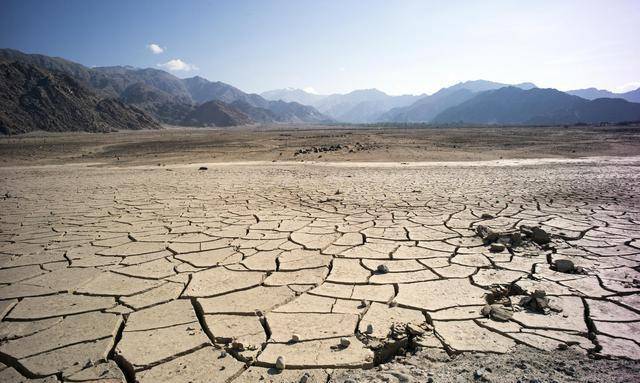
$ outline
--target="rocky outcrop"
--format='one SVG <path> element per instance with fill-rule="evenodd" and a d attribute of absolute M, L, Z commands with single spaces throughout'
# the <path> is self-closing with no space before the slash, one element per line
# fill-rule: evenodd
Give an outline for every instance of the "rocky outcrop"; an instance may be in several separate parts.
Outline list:
<path fill-rule="evenodd" d="M 73 131 L 105 132 L 123 129 L 155 129 L 161 127 L 148 114 L 139 109 L 112 98 L 101 98 L 97 94 L 66 74 L 19 62 L 2 62 L 0 66 L 0 132 L 7 134 L 25 133 L 38 130 L 54 132 Z"/>

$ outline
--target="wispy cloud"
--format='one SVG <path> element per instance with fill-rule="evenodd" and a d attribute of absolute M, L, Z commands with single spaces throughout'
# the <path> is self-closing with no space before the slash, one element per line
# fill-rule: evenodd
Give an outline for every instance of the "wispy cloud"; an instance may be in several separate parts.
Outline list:
<path fill-rule="evenodd" d="M 151 43 L 147 45 L 147 49 L 148 49 L 154 54 L 159 54 L 163 53 L 166 49 L 157 44 L 153 43 Z"/>
<path fill-rule="evenodd" d="M 180 59 L 173 59 L 163 63 L 156 65 L 159 67 L 166 69 L 170 71 L 184 71 L 186 72 L 199 69 L 196 66 L 188 63 Z"/>

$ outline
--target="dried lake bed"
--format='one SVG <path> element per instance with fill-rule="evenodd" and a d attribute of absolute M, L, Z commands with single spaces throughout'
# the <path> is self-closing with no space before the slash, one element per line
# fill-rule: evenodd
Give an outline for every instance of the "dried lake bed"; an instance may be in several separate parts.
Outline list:
<path fill-rule="evenodd" d="M 248 163 L 124 166 L 84 164 L 0 167 L 3 197 L 0 201 L 0 381 L 206 382 L 457 381 L 440 373 L 447 367 L 472 356 L 479 361 L 523 354 L 591 363 L 614 363 L 621 382 L 637 376 L 640 353 L 640 200 L 640 158 L 600 157 L 576 160 L 543 160 L 442 163 Z M 602 371 L 549 372 L 541 368 L 538 372 L 555 381 L 600 381 Z M 465 367 L 462 379 L 502 381 L 500 370 Z M 498 234 L 498 240 L 484 240 L 477 230 L 481 225 Z M 533 379 L 537 370 L 501 366 Z M 541 229 L 549 240 L 534 239 L 529 228 Z M 529 302 L 543 290 L 542 307 Z"/>

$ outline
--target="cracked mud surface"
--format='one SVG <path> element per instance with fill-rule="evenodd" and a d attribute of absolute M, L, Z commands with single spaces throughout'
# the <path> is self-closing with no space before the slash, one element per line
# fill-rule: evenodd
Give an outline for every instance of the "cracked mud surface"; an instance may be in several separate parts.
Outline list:
<path fill-rule="evenodd" d="M 89 382 L 227 382 L 428 381 L 539 379 L 543 381 L 606 381 L 599 373 L 621 382 L 637 376 L 640 356 L 640 182 L 640 159 L 499 165 L 405 166 L 213 165 L 200 172 L 197 166 L 98 168 L 75 165 L 0 169 L 3 196 L 0 206 L 0 382 Z M 538 225 L 552 235 L 550 246 L 526 245 L 492 253 L 474 229 L 480 224 L 499 230 Z M 512 317 L 504 322 L 487 318 L 481 313 L 493 288 L 509 286 Z M 561 310 L 544 314 L 517 307 L 520 297 L 544 289 L 551 305 Z M 562 273 L 550 267 L 559 259 L 571 260 L 583 273 Z M 500 368 L 513 372 L 521 358 L 530 369 L 517 375 L 501 374 Z M 373 367 L 408 350 L 415 355 Z M 278 374 L 274 367 L 279 356 L 283 356 L 287 368 Z M 566 363 L 560 367 L 573 373 L 558 372 L 551 360 Z M 492 370 L 474 378 L 474 370 L 485 367 Z"/>

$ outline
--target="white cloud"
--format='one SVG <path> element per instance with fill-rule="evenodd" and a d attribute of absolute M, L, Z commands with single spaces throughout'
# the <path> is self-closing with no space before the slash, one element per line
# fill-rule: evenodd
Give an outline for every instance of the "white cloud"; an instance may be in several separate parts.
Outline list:
<path fill-rule="evenodd" d="M 180 59 L 174 59 L 170 60 L 165 63 L 157 64 L 157 66 L 171 71 L 187 71 L 198 70 L 198 68 L 194 65 L 187 63 Z"/>
<path fill-rule="evenodd" d="M 633 90 L 640 88 L 640 82 L 630 82 L 617 87 L 616 87 L 615 91 L 619 93 L 627 92 Z"/>
<path fill-rule="evenodd" d="M 157 44 L 153 43 L 149 44 L 148 43 L 147 47 L 152 53 L 156 54 L 160 54 L 164 52 L 166 48 L 164 48 Z"/>
<path fill-rule="evenodd" d="M 308 86 L 301 89 L 307 93 L 313 94 L 317 94 L 317 92 L 314 87 Z"/>

